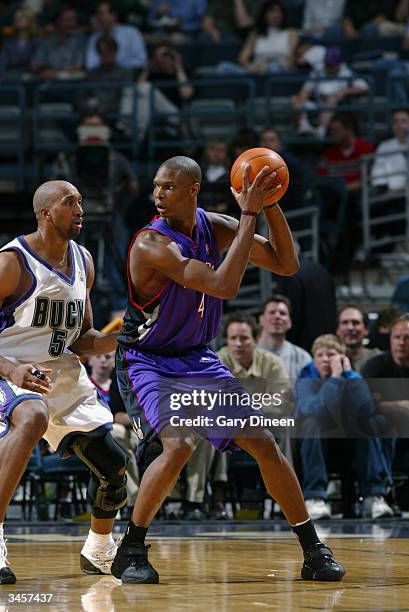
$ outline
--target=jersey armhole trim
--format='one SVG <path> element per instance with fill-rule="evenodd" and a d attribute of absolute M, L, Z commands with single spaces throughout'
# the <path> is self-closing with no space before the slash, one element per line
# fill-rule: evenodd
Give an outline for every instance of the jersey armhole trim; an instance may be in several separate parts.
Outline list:
<path fill-rule="evenodd" d="M 75 244 L 75 248 L 79 251 L 83 265 L 85 274 L 86 279 L 87 277 L 88 269 L 85 254 L 81 246 L 81 245 L 78 244 L 74 242 L 73 244 Z"/>

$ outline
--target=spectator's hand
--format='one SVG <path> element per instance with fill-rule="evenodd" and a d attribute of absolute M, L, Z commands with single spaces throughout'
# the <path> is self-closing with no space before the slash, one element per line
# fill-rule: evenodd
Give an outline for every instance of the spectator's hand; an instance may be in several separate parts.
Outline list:
<path fill-rule="evenodd" d="M 344 36 L 352 38 L 352 37 L 356 37 L 358 34 L 353 23 L 350 19 L 344 19 L 343 26 L 343 28 Z"/>
<path fill-rule="evenodd" d="M 347 372 L 351 371 L 352 368 L 351 365 L 349 358 L 345 355 L 341 355 L 341 360 L 343 371 L 343 372 Z"/>
<path fill-rule="evenodd" d="M 183 63 L 182 56 L 180 52 L 176 50 L 173 50 L 172 54 L 174 63 L 177 68 L 182 67 L 183 67 Z"/>
<path fill-rule="evenodd" d="M 340 100 L 341 100 L 341 96 L 338 94 L 334 95 L 332 95 L 327 97 L 325 100 L 325 106 L 331 108 L 332 108 L 337 105 Z"/>
<path fill-rule="evenodd" d="M 222 42 L 221 41 L 221 33 L 218 29 L 214 28 L 209 33 L 211 38 L 213 42 L 218 43 Z"/>
<path fill-rule="evenodd" d="M 338 354 L 333 357 L 332 358 L 330 362 L 331 370 L 331 376 L 334 377 L 341 377 L 343 372 L 343 366 L 342 359 L 343 355 Z"/>

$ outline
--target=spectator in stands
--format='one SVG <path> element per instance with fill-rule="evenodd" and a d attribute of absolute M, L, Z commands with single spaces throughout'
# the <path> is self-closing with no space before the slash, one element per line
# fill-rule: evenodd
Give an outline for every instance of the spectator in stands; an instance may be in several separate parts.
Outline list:
<path fill-rule="evenodd" d="M 126 279 L 123 274 L 131 228 L 124 223 L 125 216 L 139 190 L 139 185 L 133 167 L 126 157 L 110 145 L 110 129 L 101 115 L 94 113 L 84 116 L 78 129 L 79 142 L 76 151 L 72 154 L 60 153 L 53 164 L 50 178 L 67 180 L 76 184 L 81 192 L 87 195 L 87 212 L 100 216 L 96 224 L 94 219 L 94 238 L 98 233 L 104 239 L 106 248 L 105 273 L 111 284 L 111 309 L 115 311 L 125 308 L 127 293 Z"/>
<path fill-rule="evenodd" d="M 353 116 L 349 113 L 336 113 L 331 119 L 329 125 L 329 132 L 334 144 L 325 150 L 318 172 L 321 175 L 336 176 L 341 177 L 345 180 L 348 191 L 356 191 L 361 189 L 361 156 L 372 153 L 374 149 L 372 144 L 358 137 L 357 127 Z"/>
<path fill-rule="evenodd" d="M 262 5 L 254 26 L 249 35 L 238 58 L 239 64 L 228 62 L 222 62 L 218 68 L 219 74 L 252 74 L 281 73 L 290 70 L 293 63 L 294 53 L 298 40 L 297 31 L 285 27 L 284 10 L 280 2 L 269 0 Z"/>
<path fill-rule="evenodd" d="M 372 0 L 364 2 L 358 2 L 355 0 L 347 0 L 345 7 L 342 25 L 344 35 L 348 37 L 354 37 L 360 34 L 364 36 L 374 36 L 378 35 L 389 36 L 399 35 L 403 33 L 404 27 L 403 23 L 398 23 L 402 18 L 402 9 L 396 3 L 389 0 Z"/>
<path fill-rule="evenodd" d="M 142 71 L 138 79 L 137 88 L 138 100 L 137 104 L 139 141 L 142 141 L 146 134 L 151 118 L 153 104 L 156 116 L 154 125 L 160 125 L 169 138 L 178 138 L 185 127 L 180 120 L 179 109 L 194 95 L 194 89 L 188 82 L 189 78 L 184 67 L 181 54 L 174 47 L 167 45 L 160 45 L 152 49 L 147 69 Z M 131 107 L 126 106 L 126 100 L 122 107 L 123 114 L 131 114 Z M 152 95 L 152 84 L 156 82 L 169 82 L 169 86 L 163 84 L 153 87 Z"/>
<path fill-rule="evenodd" d="M 133 77 L 133 70 L 118 66 L 117 59 L 118 44 L 115 39 L 108 35 L 101 35 L 96 42 L 97 51 L 100 58 L 100 66 L 86 72 L 88 81 L 102 81 L 114 84 L 119 81 L 131 81 Z M 103 113 L 119 113 L 123 91 L 121 87 L 113 87 L 99 89 L 93 92 L 93 96 L 98 100 L 98 104 L 99 110 Z"/>
<path fill-rule="evenodd" d="M 340 244 L 343 254 L 341 262 L 342 266 L 353 257 L 362 239 L 361 220 L 361 157 L 373 152 L 374 148 L 372 144 L 365 140 L 358 137 L 357 127 L 354 116 L 350 113 L 337 113 L 331 119 L 329 125 L 329 133 L 334 144 L 324 150 L 323 157 L 317 171 L 318 175 L 343 178 L 348 194 L 348 199 L 343 227 L 339 227 Z"/>
<path fill-rule="evenodd" d="M 239 42 L 242 37 L 247 34 L 249 29 L 254 23 L 253 16 L 258 9 L 259 5 L 259 0 L 231 0 L 227 2 L 220 2 L 220 0 L 208 0 L 206 13 L 202 22 L 202 33 L 200 40 L 204 42 L 210 41 L 214 43 L 230 43 Z"/>
<path fill-rule="evenodd" d="M 37 47 L 38 43 L 37 35 L 38 31 L 36 20 L 33 12 L 30 7 L 22 5 L 16 10 L 13 16 L 13 24 L 12 31 L 9 36 L 4 36 L 0 52 L 0 79 L 9 80 L 19 79 L 27 77 L 31 70 L 31 63 Z"/>
<path fill-rule="evenodd" d="M 292 311 L 291 304 L 287 297 L 279 294 L 274 294 L 266 300 L 262 307 L 262 311 L 259 320 L 261 327 L 261 332 L 258 339 L 257 347 L 263 349 L 270 351 L 281 359 L 289 375 L 290 379 L 296 379 L 304 366 L 311 361 L 311 355 L 302 348 L 291 343 L 286 340 L 286 335 L 292 325 L 291 317 Z"/>
<path fill-rule="evenodd" d="M 271 149 L 275 151 L 281 155 L 285 161 L 289 169 L 289 173 L 291 178 L 288 189 L 281 202 L 285 210 L 289 210 L 302 207 L 304 204 L 305 195 L 307 187 L 306 182 L 306 175 L 305 170 L 300 160 L 285 147 L 278 131 L 272 127 L 268 127 L 261 132 L 259 138 L 259 146 Z"/>
<path fill-rule="evenodd" d="M 300 449 L 303 472 L 302 487 L 310 517 L 316 520 L 331 517 L 331 509 L 326 500 L 327 495 L 328 475 L 326 461 L 328 446 L 328 440 L 319 436 L 338 431 L 338 437 L 342 437 L 350 432 L 339 429 L 346 423 L 355 421 L 369 423 L 376 411 L 368 388 L 359 373 L 353 370 L 343 346 L 337 337 L 330 334 L 318 336 L 312 347 L 313 361 L 303 368 L 296 385 L 297 405 L 297 415 L 300 419 Z M 364 515 L 374 519 L 393 516 L 393 511 L 385 501 L 386 487 L 391 475 L 391 466 L 383 450 L 381 439 L 370 436 L 353 440 L 355 459 L 355 466 L 360 492 L 364 499 L 363 509 Z"/>
<path fill-rule="evenodd" d="M 286 335 L 288 341 L 310 352 L 314 338 L 325 333 L 333 333 L 336 328 L 336 299 L 334 279 L 327 269 L 299 253 L 300 269 L 291 276 L 281 276 L 275 275 L 275 290 L 288 298 L 292 306 L 291 320 L 292 324 Z M 324 303 L 326 308 L 321 308 Z M 296 242 L 296 247 L 300 250 Z"/>
<path fill-rule="evenodd" d="M 406 152 L 408 148 L 409 126 L 409 109 L 405 108 L 399 108 L 392 111 L 392 127 L 393 137 L 380 143 L 376 150 L 376 156 L 371 169 L 371 175 L 372 185 L 388 192 L 393 196 L 393 192 L 398 195 L 402 193 L 406 186 L 407 180 L 408 161 Z"/>
<path fill-rule="evenodd" d="M 66 78 L 70 76 L 82 76 L 82 71 L 84 63 L 85 35 L 79 30 L 77 19 L 77 15 L 75 7 L 63 6 L 60 10 L 55 21 L 55 33 L 40 39 L 38 47 L 33 60 L 32 67 L 37 76 L 43 79 L 47 79 Z"/>
<path fill-rule="evenodd" d="M 366 362 L 381 351 L 377 348 L 368 348 L 363 344 L 368 335 L 368 317 L 364 312 L 355 306 L 351 305 L 344 308 L 338 313 L 338 322 L 336 334 L 346 347 L 346 354 L 350 361 L 353 369 L 361 373 Z"/>
<path fill-rule="evenodd" d="M 300 133 L 314 133 L 321 138 L 325 136 L 328 124 L 335 108 L 340 104 L 344 104 L 347 99 L 365 94 L 368 90 L 368 86 L 365 80 L 355 77 L 351 69 L 345 64 L 341 47 L 333 46 L 327 49 L 324 59 L 324 68 L 313 69 L 310 75 L 312 80 L 308 80 L 304 83 L 299 92 L 292 99 L 293 109 L 303 110 L 299 117 L 298 129 Z M 308 119 L 306 110 L 312 110 L 320 108 L 317 130 L 312 126 Z"/>
<path fill-rule="evenodd" d="M 232 195 L 230 187 L 230 167 L 231 165 L 228 154 L 228 145 L 224 140 L 217 138 L 206 144 L 201 165 L 203 176 L 199 199 L 200 206 L 206 210 L 237 216 L 237 205 Z"/>
<path fill-rule="evenodd" d="M 345 0 L 306 0 L 304 7 L 304 14 L 302 26 L 303 33 L 318 37 L 325 36 L 329 38 L 340 37 L 342 33 L 341 22 L 343 15 Z"/>
<path fill-rule="evenodd" d="M 391 326 L 397 318 L 404 314 L 404 312 L 409 310 L 409 298 L 407 299 L 406 304 L 399 303 L 399 301 L 394 298 L 396 294 L 396 290 L 399 285 L 397 285 L 391 299 L 391 303 L 396 305 L 396 307 L 390 307 L 380 310 L 377 318 L 371 327 L 369 335 L 370 341 L 370 346 L 379 348 L 381 351 L 385 351 L 389 349 L 390 341 L 390 334 Z M 409 291 L 407 291 L 407 295 L 409 295 Z"/>
<path fill-rule="evenodd" d="M 86 51 L 85 64 L 87 70 L 92 70 L 100 65 L 100 58 L 97 51 L 96 43 L 101 34 L 110 35 L 115 39 L 118 45 L 117 62 L 121 67 L 131 69 L 138 71 L 142 70 L 147 64 L 147 54 L 145 44 L 142 36 L 139 30 L 134 26 L 118 23 L 118 17 L 116 5 L 112 2 L 103 1 L 98 5 L 95 18 L 96 26 L 96 31 L 89 38 Z"/>
<path fill-rule="evenodd" d="M 88 358 L 89 373 L 89 377 L 95 386 L 99 394 L 110 407 L 114 418 L 112 435 L 116 441 L 126 454 L 128 458 L 127 471 L 127 506 L 121 512 L 122 518 L 129 518 L 134 504 L 139 486 L 139 475 L 137 466 L 135 453 L 138 440 L 137 436 L 133 430 L 131 422 L 119 393 L 117 386 L 115 372 L 115 353 L 108 353 L 94 356 Z"/>
<path fill-rule="evenodd" d="M 325 65 L 326 47 L 321 44 L 318 44 L 311 36 L 302 36 L 299 41 L 294 52 L 295 60 L 295 66 L 299 72 L 309 72 L 312 70 L 323 70 Z"/>
<path fill-rule="evenodd" d="M 258 134 L 254 129 L 250 128 L 242 128 L 237 132 L 236 137 L 231 146 L 233 160 L 246 150 L 250 148 L 258 147 Z"/>
<path fill-rule="evenodd" d="M 409 399 L 408 384 L 405 379 L 409 379 L 409 314 L 403 314 L 396 318 L 391 327 L 390 336 L 390 348 L 367 361 L 362 370 L 362 375 L 368 379 L 382 379 L 381 384 L 376 386 L 373 381 L 369 381 L 372 390 L 380 394 L 379 408 L 387 415 L 391 413 L 400 416 L 409 417 Z M 389 379 L 401 379 L 401 383 L 396 380 Z"/>
<path fill-rule="evenodd" d="M 166 37 L 174 42 L 178 42 L 193 41 L 200 30 L 206 10 L 207 4 L 206 0 L 191 0 L 187 3 L 186 0 L 151 0 L 147 20 L 149 26 L 155 35 L 166 35 Z"/>
<path fill-rule="evenodd" d="M 175 107 L 179 108 L 193 97 L 194 92 L 194 88 L 188 83 L 189 77 L 183 63 L 182 57 L 179 51 L 173 46 L 163 44 L 157 46 L 152 49 L 147 69 L 140 74 L 139 83 L 162 81 L 168 81 L 173 86 L 160 86 L 160 89 L 163 94 Z M 176 86 L 173 82 L 177 82 Z"/>

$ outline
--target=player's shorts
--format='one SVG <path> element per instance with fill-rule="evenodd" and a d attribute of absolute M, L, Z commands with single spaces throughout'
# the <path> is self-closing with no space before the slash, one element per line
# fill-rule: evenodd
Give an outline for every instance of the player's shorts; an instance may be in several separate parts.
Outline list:
<path fill-rule="evenodd" d="M 44 437 L 53 449 L 58 451 L 61 455 L 67 451 L 65 441 L 69 441 L 74 433 L 89 433 L 93 435 L 102 435 L 112 428 L 113 417 L 109 407 L 99 395 L 95 387 L 91 382 L 84 367 L 79 360 L 77 356 L 71 353 L 64 353 L 60 358 L 39 364 L 40 369 L 44 366 L 53 370 L 48 375 L 53 383 L 53 388 L 50 394 L 46 395 L 30 392 L 15 385 L 9 380 L 0 377 L 0 437 L 4 437 L 10 429 L 10 416 L 17 405 L 27 400 L 44 400 L 48 407 L 49 423 Z"/>
<path fill-rule="evenodd" d="M 116 357 L 116 366 L 119 390 L 139 441 L 137 452 L 138 462 L 141 462 L 147 447 L 166 426 L 170 425 L 177 438 L 177 427 L 172 426 L 176 416 L 178 423 L 193 416 L 201 416 L 212 421 L 211 425 L 200 420 L 188 428 L 194 434 L 207 439 L 218 451 L 240 450 L 233 440 L 239 430 L 233 426 L 225 427 L 216 425 L 216 416 L 221 416 L 247 420 L 255 411 L 246 406 L 215 405 L 212 410 L 201 407 L 192 413 L 191 407 L 188 408 L 173 401 L 176 395 L 181 397 L 183 393 L 192 394 L 193 390 L 216 392 L 221 389 L 242 393 L 243 389 L 227 367 L 223 365 L 215 353 L 207 347 L 195 349 L 177 356 L 163 356 L 118 346 Z"/>

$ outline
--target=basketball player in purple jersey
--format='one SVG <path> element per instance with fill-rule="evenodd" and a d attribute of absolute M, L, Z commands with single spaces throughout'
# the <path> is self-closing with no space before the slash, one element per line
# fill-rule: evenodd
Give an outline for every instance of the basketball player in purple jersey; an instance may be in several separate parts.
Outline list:
<path fill-rule="evenodd" d="M 265 166 L 250 186 L 246 168 L 241 193 L 233 192 L 241 210 L 240 222 L 228 216 L 206 212 L 196 206 L 201 180 L 201 169 L 195 161 L 179 155 L 163 163 L 154 177 L 154 199 L 159 215 L 136 235 L 130 248 L 128 265 L 129 299 L 123 330 L 118 339 L 117 371 L 120 390 L 140 440 L 138 455 L 143 455 L 146 445 L 156 438 L 160 439 L 164 451 L 149 466 L 143 476 L 131 519 L 111 569 L 113 575 L 128 583 L 155 583 L 159 581 L 158 573 L 149 562 L 145 537 L 150 523 L 174 485 L 183 467 L 191 456 L 195 431 L 190 430 L 176 437 L 170 425 L 173 412 L 169 403 L 160 402 L 160 389 L 191 378 L 216 381 L 230 379 L 232 375 L 207 345 L 216 336 L 222 312 L 222 299 L 232 299 L 237 293 L 248 261 L 278 274 L 292 275 L 299 267 L 289 227 L 278 205 L 265 206 L 264 213 L 269 229 L 269 239 L 254 234 L 258 215 L 263 208 L 263 200 L 279 189 L 278 178 Z M 268 431 L 260 429 L 257 437 L 247 435 L 213 436 L 209 430 L 206 437 L 219 451 L 245 449 L 258 463 L 268 492 L 278 502 L 299 540 L 304 552 L 302 579 L 336 581 L 344 576 L 344 568 L 334 560 L 331 552 L 319 539 L 306 510 L 301 490 L 295 474 Z M 227 254 L 221 264 L 219 252 L 226 250 Z"/>

